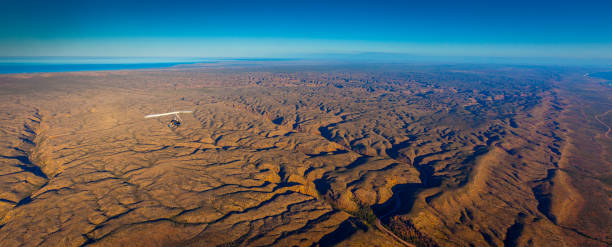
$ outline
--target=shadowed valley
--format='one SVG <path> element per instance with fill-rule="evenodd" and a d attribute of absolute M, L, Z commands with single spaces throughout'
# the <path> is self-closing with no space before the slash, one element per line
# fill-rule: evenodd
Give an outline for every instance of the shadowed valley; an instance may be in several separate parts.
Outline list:
<path fill-rule="evenodd" d="M 265 61 L 178 67 L 163 70 L 51 73 L 0 76 L 0 137 L 0 246 L 14 246 L 354 246 L 608 246 L 612 244 L 611 185 L 612 169 L 612 89 L 602 80 L 583 76 L 581 69 L 463 65 L 443 66 L 336 64 L 285 64 Z M 144 119 L 145 114 L 191 109 L 180 128 L 167 128 L 170 118 Z"/>

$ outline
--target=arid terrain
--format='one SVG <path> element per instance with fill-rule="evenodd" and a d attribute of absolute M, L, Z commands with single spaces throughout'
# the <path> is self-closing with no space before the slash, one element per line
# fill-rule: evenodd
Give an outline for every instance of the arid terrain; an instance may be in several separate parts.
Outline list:
<path fill-rule="evenodd" d="M 602 79 L 584 76 L 588 71 L 577 68 L 476 65 L 327 64 L 265 61 L 180 66 L 169 69 L 120 71 L 20 74 L 0 75 L 0 246 L 611 246 L 612 240 L 612 87 Z M 146 114 L 192 109 L 192 114 L 182 114 L 183 126 L 173 129 L 166 127 L 172 117 L 145 119 Z"/>

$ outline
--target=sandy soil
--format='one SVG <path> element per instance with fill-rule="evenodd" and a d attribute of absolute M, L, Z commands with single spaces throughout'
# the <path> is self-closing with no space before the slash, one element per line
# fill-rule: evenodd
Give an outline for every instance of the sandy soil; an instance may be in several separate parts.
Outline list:
<path fill-rule="evenodd" d="M 545 68 L 486 66 L 322 65 L 282 65 L 271 63 L 260 63 L 154 70 L 31 74 L 0 76 L 0 135 L 3 141 L 0 151 L 0 246 L 330 246 L 574 246 L 578 245 L 605 246 L 612 244 L 612 226 L 610 190 L 612 140 L 608 136 L 612 122 L 612 90 L 595 80 L 579 76 L 585 72 Z M 165 125 L 172 118 L 144 119 L 146 114 L 190 109 L 194 113 L 182 115 L 183 126 L 172 130 Z M 389 219 L 396 216 L 404 220 L 389 224 Z"/>

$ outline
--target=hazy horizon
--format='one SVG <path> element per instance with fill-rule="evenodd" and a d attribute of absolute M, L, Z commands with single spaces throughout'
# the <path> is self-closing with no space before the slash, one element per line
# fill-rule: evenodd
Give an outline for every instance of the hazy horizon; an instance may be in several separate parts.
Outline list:
<path fill-rule="evenodd" d="M 483 64 L 534 65 L 555 66 L 553 65 L 568 66 L 605 67 L 612 65 L 612 59 L 598 58 L 578 58 L 556 57 L 514 57 L 492 56 L 463 56 L 419 55 L 404 53 L 384 53 L 363 52 L 359 53 L 327 53 L 297 54 L 293 56 L 272 56 L 268 57 L 258 56 L 241 56 L 213 57 L 181 56 L 0 56 L 0 64 L 121 64 L 175 63 L 177 64 L 241 60 L 261 60 L 310 61 L 345 62 L 404 63 L 460 64 Z"/>

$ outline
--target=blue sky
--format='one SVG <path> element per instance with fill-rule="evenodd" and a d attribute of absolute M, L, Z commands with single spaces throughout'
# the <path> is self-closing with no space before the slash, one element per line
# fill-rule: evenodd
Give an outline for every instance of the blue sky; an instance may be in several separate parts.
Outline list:
<path fill-rule="evenodd" d="M 311 54 L 376 52 L 442 56 L 545 57 L 612 59 L 612 1 L 492 1 L 291 1 L 99 1 L 93 0 L 51 1 L 4 0 L 0 4 L 0 56 L 112 56 L 193 57 L 295 57 Z"/>

